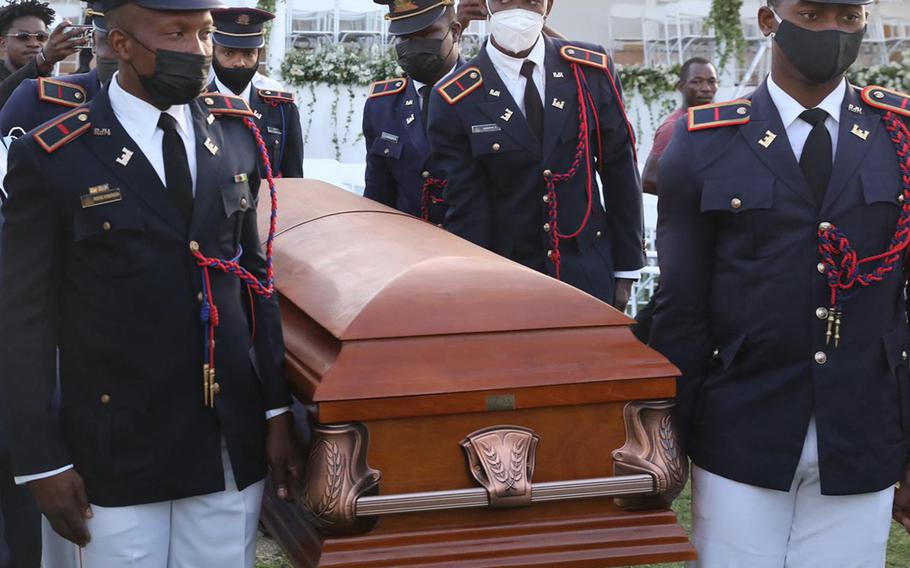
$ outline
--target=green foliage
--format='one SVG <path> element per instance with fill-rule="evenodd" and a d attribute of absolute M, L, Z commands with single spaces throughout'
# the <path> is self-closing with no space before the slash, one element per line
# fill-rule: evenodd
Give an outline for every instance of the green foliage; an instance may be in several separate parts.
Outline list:
<path fill-rule="evenodd" d="M 258 8 L 269 12 L 274 13 L 276 9 L 276 0 L 258 0 L 257 5 Z"/>
<path fill-rule="evenodd" d="M 733 56 L 740 60 L 747 43 L 745 39 L 740 16 L 743 0 L 712 0 L 712 6 L 708 18 L 704 23 L 707 28 L 713 28 L 720 52 L 718 69 L 723 69 Z"/>
<path fill-rule="evenodd" d="M 640 92 L 646 103 L 650 104 L 658 101 L 676 90 L 679 79 L 680 64 L 674 65 L 654 65 L 647 67 L 639 65 L 629 66 L 618 65 L 617 70 L 621 80 L 624 92 L 630 95 L 635 92 Z"/>
<path fill-rule="evenodd" d="M 855 85 L 861 87 L 872 85 L 881 86 L 904 92 L 910 92 L 910 53 L 904 55 L 902 61 L 894 62 L 884 65 L 878 65 L 863 69 L 851 69 L 848 74 L 851 82 Z"/>

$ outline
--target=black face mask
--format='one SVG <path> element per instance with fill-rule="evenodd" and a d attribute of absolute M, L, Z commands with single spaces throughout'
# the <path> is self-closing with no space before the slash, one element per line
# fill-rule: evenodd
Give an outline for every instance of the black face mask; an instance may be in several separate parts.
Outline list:
<path fill-rule="evenodd" d="M 240 95 L 252 80 L 258 69 L 258 65 L 251 68 L 229 68 L 222 66 L 215 57 L 212 62 L 215 73 L 219 80 L 235 94 Z"/>
<path fill-rule="evenodd" d="M 162 49 L 152 50 L 131 35 L 143 48 L 155 54 L 155 71 L 150 75 L 141 75 L 130 62 L 141 84 L 149 96 L 151 104 L 163 111 L 171 106 L 187 104 L 200 95 L 206 88 L 208 81 L 208 75 L 212 62 L 212 56 L 171 51 Z"/>
<path fill-rule="evenodd" d="M 865 31 L 851 33 L 834 30 L 813 31 L 798 26 L 786 20 L 782 20 L 775 35 L 775 41 L 788 59 L 806 78 L 815 83 L 825 83 L 841 75 L 857 60 Z"/>
<path fill-rule="evenodd" d="M 106 58 L 98 56 L 96 58 L 96 67 L 95 67 L 98 77 L 102 84 L 105 84 L 109 82 L 118 69 L 119 60 L 115 58 Z"/>
<path fill-rule="evenodd" d="M 447 71 L 446 62 L 455 46 L 454 40 L 445 56 L 441 55 L 442 45 L 451 32 L 451 28 L 449 33 L 441 39 L 408 39 L 396 44 L 396 50 L 400 67 L 412 78 L 427 85 L 433 85 Z"/>

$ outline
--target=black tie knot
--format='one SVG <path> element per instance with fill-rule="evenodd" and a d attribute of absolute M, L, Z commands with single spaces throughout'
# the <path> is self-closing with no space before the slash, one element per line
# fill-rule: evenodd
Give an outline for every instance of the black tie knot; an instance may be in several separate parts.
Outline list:
<path fill-rule="evenodd" d="M 535 62 L 528 60 L 523 62 L 520 72 L 521 75 L 529 80 L 532 80 L 533 74 L 535 67 Z"/>
<path fill-rule="evenodd" d="M 827 119 L 829 115 L 826 111 L 820 108 L 812 108 L 801 113 L 799 118 L 808 123 L 814 127 L 824 123 Z"/>
<path fill-rule="evenodd" d="M 167 132 L 176 132 L 178 127 L 176 119 L 171 115 L 167 113 L 162 113 L 159 118 L 158 127 Z"/>

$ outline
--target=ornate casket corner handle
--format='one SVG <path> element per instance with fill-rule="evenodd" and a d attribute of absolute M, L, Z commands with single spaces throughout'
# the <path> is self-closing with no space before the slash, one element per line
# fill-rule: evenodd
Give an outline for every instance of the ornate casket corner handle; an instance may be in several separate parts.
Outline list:
<path fill-rule="evenodd" d="M 679 495 L 688 480 L 688 461 L 680 445 L 673 412 L 675 401 L 670 400 L 638 401 L 628 403 L 623 410 L 626 438 L 625 444 L 612 453 L 615 475 L 629 475 L 646 473 L 652 476 L 655 482 L 655 491 L 649 495 L 617 497 L 615 503 L 625 509 L 668 508 Z"/>
<path fill-rule="evenodd" d="M 460 444 L 466 455 L 468 469 L 476 481 L 485 488 L 488 494 L 490 508 L 511 508 L 531 505 L 532 489 L 532 480 L 539 437 L 533 430 L 516 426 L 495 426 L 482 429 L 469 434 Z"/>
<path fill-rule="evenodd" d="M 314 424 L 312 442 L 304 476 L 303 489 L 300 503 L 313 525 L 324 535 L 339 536 L 367 533 L 375 527 L 377 519 L 368 517 L 356 517 L 356 503 L 360 497 L 376 492 L 381 476 L 380 472 L 369 467 L 367 463 L 367 455 L 369 444 L 369 433 L 366 427 L 359 423 L 332 425 Z"/>

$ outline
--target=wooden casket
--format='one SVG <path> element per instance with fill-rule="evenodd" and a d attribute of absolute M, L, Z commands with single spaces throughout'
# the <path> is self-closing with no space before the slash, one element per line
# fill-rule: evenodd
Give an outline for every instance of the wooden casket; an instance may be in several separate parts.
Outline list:
<path fill-rule="evenodd" d="M 306 180 L 281 180 L 279 194 L 280 212 L 274 256 L 287 353 L 287 372 L 297 397 L 309 411 L 297 413 L 299 426 L 309 440 L 309 457 L 298 501 L 290 505 L 266 495 L 263 524 L 298 567 L 606 567 L 692 559 L 696 556 L 669 505 L 686 483 L 688 469 L 677 443 L 671 414 L 677 369 L 632 336 L 628 317 L 576 289 L 511 262 L 426 223 L 324 183 Z M 260 204 L 265 229 L 268 198 Z"/>

